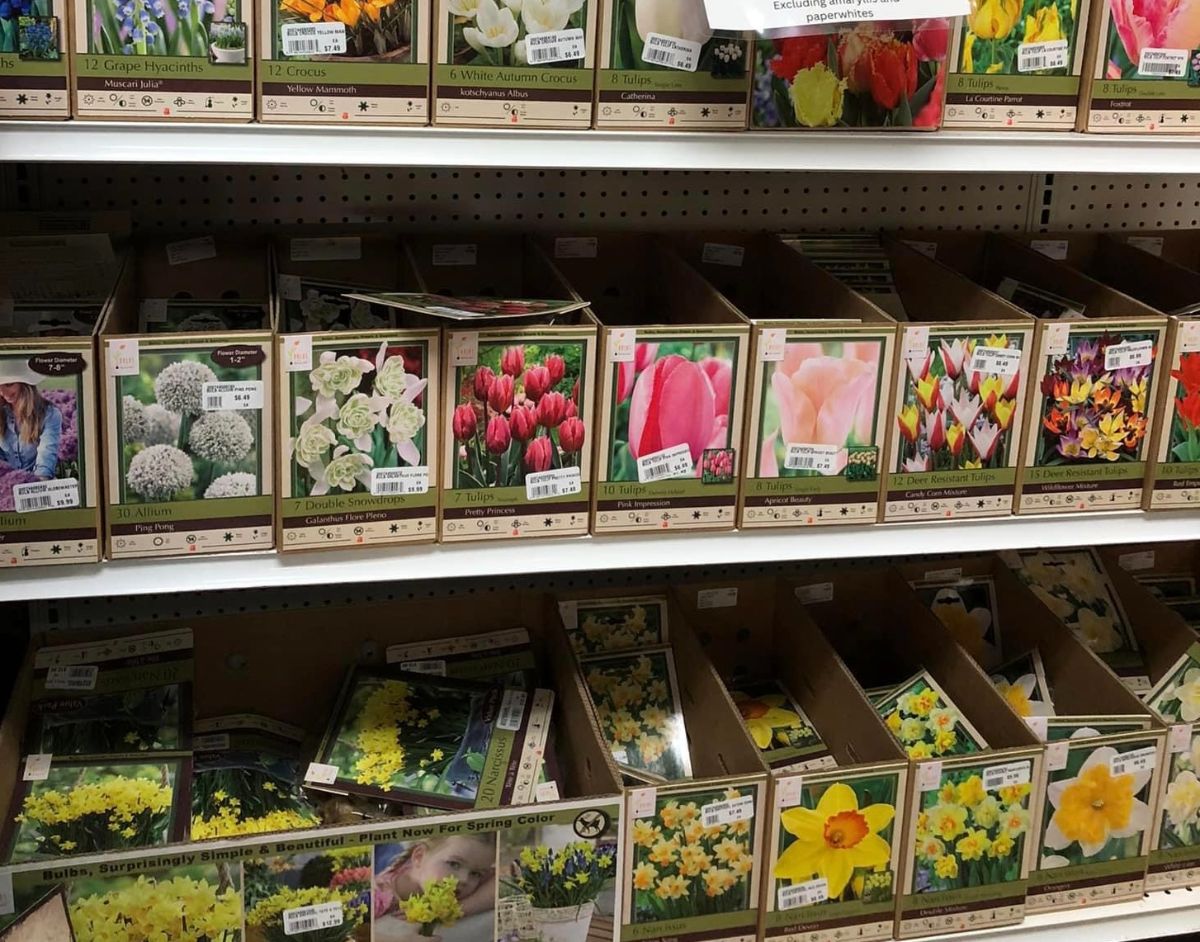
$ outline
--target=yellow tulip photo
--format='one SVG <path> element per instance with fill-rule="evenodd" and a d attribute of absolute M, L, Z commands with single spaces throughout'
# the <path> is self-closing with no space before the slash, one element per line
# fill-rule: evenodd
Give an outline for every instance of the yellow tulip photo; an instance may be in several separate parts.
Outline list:
<path fill-rule="evenodd" d="M 960 72 L 974 74 L 1035 75 L 1069 75 L 1075 49 L 1078 0 L 971 0 L 969 15 L 963 18 L 963 36 L 960 48 Z"/>

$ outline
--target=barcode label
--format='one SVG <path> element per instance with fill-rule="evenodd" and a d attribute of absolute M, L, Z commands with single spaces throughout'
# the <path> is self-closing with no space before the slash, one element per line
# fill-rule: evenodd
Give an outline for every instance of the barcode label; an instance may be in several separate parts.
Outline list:
<path fill-rule="evenodd" d="M 305 781 L 318 784 L 332 784 L 337 780 L 339 773 L 339 768 L 333 765 L 314 762 L 310 762 L 305 773 Z"/>
<path fill-rule="evenodd" d="M 44 781 L 48 778 L 53 757 L 52 754 L 31 754 L 26 756 L 22 777 L 24 781 Z"/>
<path fill-rule="evenodd" d="M 526 498 L 531 501 L 576 494 L 582 491 L 580 468 L 572 467 L 533 473 L 526 476 Z"/>
<path fill-rule="evenodd" d="M 708 264 L 714 264 L 732 267 L 741 267 L 744 261 L 745 247 L 738 245 L 705 242 L 702 251 L 702 262 Z"/>
<path fill-rule="evenodd" d="M 14 509 L 17 513 L 26 513 L 75 507 L 80 506 L 79 481 L 73 477 L 67 479 L 19 484 L 12 485 Z"/>
<path fill-rule="evenodd" d="M 694 476 L 694 470 L 689 445 L 684 443 L 638 458 L 637 463 L 638 482 L 643 484 L 657 481 Z"/>
<path fill-rule="evenodd" d="M 1181 78 L 1186 76 L 1188 65 L 1189 53 L 1187 49 L 1143 48 L 1139 57 L 1138 74 L 1148 76 Z"/>
<path fill-rule="evenodd" d="M 1020 367 L 1022 354 L 1020 350 L 1008 348 L 1000 348 L 977 346 L 971 360 L 970 371 L 980 373 L 989 373 L 1008 376 L 1017 373 Z"/>
<path fill-rule="evenodd" d="M 431 261 L 434 266 L 474 266 L 477 261 L 477 244 L 436 244 L 432 246 Z"/>
<path fill-rule="evenodd" d="M 1031 782 L 1032 761 L 1025 760 L 996 766 L 984 767 L 982 779 L 985 791 L 995 791 L 1001 788 L 1025 784 Z"/>
<path fill-rule="evenodd" d="M 1152 362 L 1154 343 L 1150 340 L 1127 342 L 1108 346 L 1105 351 L 1105 369 L 1109 371 L 1148 365 Z"/>
<path fill-rule="evenodd" d="M 217 751 L 224 751 L 230 749 L 230 738 L 228 734 L 217 733 L 197 736 L 193 737 L 192 747 L 194 752 Z"/>
<path fill-rule="evenodd" d="M 341 926 L 344 920 L 343 907 L 339 901 L 330 902 L 282 910 L 283 927 L 284 935 L 289 936 L 307 932 Z"/>
<path fill-rule="evenodd" d="M 781 911 L 813 905 L 828 900 L 828 881 L 824 878 L 817 878 L 805 882 L 779 888 L 777 899 L 777 909 Z"/>
<path fill-rule="evenodd" d="M 1137 749 L 1127 753 L 1115 756 L 1110 760 L 1110 772 L 1113 777 L 1129 774 L 1135 774 L 1152 770 L 1156 767 L 1157 751 L 1156 747 L 1151 746 Z"/>
<path fill-rule="evenodd" d="M 1034 250 L 1050 258 L 1057 260 L 1064 260 L 1068 257 L 1069 244 L 1067 240 L 1031 240 L 1030 247 Z"/>
<path fill-rule="evenodd" d="M 173 266 L 216 257 L 215 241 L 211 235 L 194 239 L 168 243 L 166 249 L 168 263 Z"/>
<path fill-rule="evenodd" d="M 797 599 L 803 604 L 811 604 L 831 601 L 834 596 L 833 583 L 827 582 L 795 587 L 794 593 Z"/>
<path fill-rule="evenodd" d="M 510 688 L 505 690 L 496 723 L 498 729 L 515 732 L 520 730 L 525 707 L 528 697 L 526 691 Z"/>
<path fill-rule="evenodd" d="M 409 672 L 440 676 L 446 676 L 446 661 L 442 659 L 428 659 L 424 660 L 417 660 L 403 661 L 398 664 L 401 669 Z"/>
<path fill-rule="evenodd" d="M 565 61 L 581 60 L 585 58 L 584 29 L 576 28 L 527 34 L 525 38 L 526 57 L 529 65 L 541 65 Z"/>
<path fill-rule="evenodd" d="M 292 261 L 349 260 L 361 260 L 361 238 L 355 237 L 296 238 L 290 239 L 290 256 Z M 342 29 L 342 23 L 316 24 L 318 26 L 332 26 Z M 283 29 L 288 29 L 286 24 Z"/>
<path fill-rule="evenodd" d="M 701 610 L 717 608 L 734 607 L 738 604 L 738 587 L 732 587 L 712 588 L 697 590 L 696 607 Z"/>
<path fill-rule="evenodd" d="M 284 56 L 315 55 L 328 55 L 346 53 L 347 47 L 345 24 L 339 22 L 283 24 L 281 28 L 282 51 Z M 293 260 L 299 260 L 293 250 Z M 293 242 L 307 240 L 293 240 Z"/>
<path fill-rule="evenodd" d="M 750 819 L 754 817 L 754 799 L 752 795 L 714 802 L 702 806 L 701 810 L 702 822 L 705 828 L 712 828 Z"/>
<path fill-rule="evenodd" d="M 45 690 L 80 690 L 89 691 L 95 689 L 99 668 L 95 665 L 85 665 L 81 666 L 57 667 L 48 668 L 44 686 Z"/>
<path fill-rule="evenodd" d="M 374 496 L 393 496 L 428 493 L 429 487 L 428 466 L 413 466 L 394 468 L 375 468 L 370 471 L 369 492 Z"/>
<path fill-rule="evenodd" d="M 595 258 L 597 254 L 598 239 L 594 237 L 561 237 L 555 239 L 554 258 Z"/>
<path fill-rule="evenodd" d="M 803 470 L 814 471 L 822 475 L 832 475 L 837 473 L 838 457 L 842 449 L 835 445 L 796 443 L 789 443 L 784 467 L 790 470 Z"/>
<path fill-rule="evenodd" d="M 1045 42 L 1031 43 L 1021 43 L 1018 47 L 1018 72 L 1022 73 L 1050 69 L 1065 68 L 1067 64 L 1069 45 L 1066 39 Z"/>
<path fill-rule="evenodd" d="M 205 411 L 261 410 L 263 406 L 263 381 L 259 380 L 252 381 L 205 383 L 203 387 L 203 403 Z"/>
<path fill-rule="evenodd" d="M 679 38 L 651 32 L 646 35 L 642 53 L 642 61 L 681 71 L 695 72 L 698 66 L 702 44 Z"/>

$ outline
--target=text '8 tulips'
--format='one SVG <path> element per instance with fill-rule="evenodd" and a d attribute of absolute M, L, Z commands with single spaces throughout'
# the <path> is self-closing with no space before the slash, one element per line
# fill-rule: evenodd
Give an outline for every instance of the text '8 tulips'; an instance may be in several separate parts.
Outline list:
<path fill-rule="evenodd" d="M 1020 371 L 1004 374 L 973 370 L 975 353 L 978 348 L 1019 349 L 1017 341 L 1004 335 L 994 335 L 983 338 L 957 338 L 932 342 L 924 354 L 907 357 L 903 396 L 896 418 L 901 439 L 895 471 L 908 473 L 1004 467 L 1016 412 L 1020 382 Z"/>
<path fill-rule="evenodd" d="M 455 488 L 521 486 L 526 474 L 579 465 L 586 437 L 585 423 L 578 416 L 580 400 L 579 379 L 582 344 L 562 343 L 551 348 L 541 345 L 480 347 L 480 366 L 459 370 L 458 401 L 451 422 L 456 445 Z"/>
<path fill-rule="evenodd" d="M 345 29 L 346 52 L 338 55 L 337 59 L 356 58 L 385 59 L 391 61 L 412 61 L 412 0 L 279 0 L 280 23 L 342 23 Z"/>

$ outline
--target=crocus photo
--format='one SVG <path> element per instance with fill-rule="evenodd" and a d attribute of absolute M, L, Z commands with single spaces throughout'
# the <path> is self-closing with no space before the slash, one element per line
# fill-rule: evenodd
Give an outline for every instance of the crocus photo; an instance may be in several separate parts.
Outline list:
<path fill-rule="evenodd" d="M 941 125 L 950 27 L 947 18 L 910 21 L 847 24 L 831 32 L 758 41 L 752 95 L 752 126 L 758 128 L 936 128 Z"/>
<path fill-rule="evenodd" d="M 970 74 L 1041 75 L 1068 75 L 1074 53 L 1079 0 L 971 0 L 969 13 L 964 19 L 959 71 Z M 1051 68 L 1036 68 L 1040 59 L 1021 56 L 1029 44 L 1066 43 L 1059 56 L 1052 59 L 1044 53 L 1039 53 L 1047 63 L 1055 63 Z"/>
<path fill-rule="evenodd" d="M 1185 79 L 1190 87 L 1200 84 L 1200 14 L 1191 2 L 1172 0 L 1107 0 L 1112 12 L 1102 52 L 1106 52 L 1105 78 L 1112 80 L 1128 79 L 1151 80 L 1173 77 L 1159 73 L 1138 71 L 1144 50 L 1185 50 L 1189 53 Z"/>
<path fill-rule="evenodd" d="M 705 451 L 735 448 L 728 426 L 736 392 L 733 382 L 737 344 L 732 340 L 644 342 L 636 344 L 633 361 L 616 364 L 612 422 L 608 452 L 608 480 L 615 482 L 639 481 L 638 460 L 686 443 L 696 478 L 713 471 L 728 470 L 728 479 L 732 479 L 732 468 L 704 469 L 702 459 Z"/>
<path fill-rule="evenodd" d="M 561 342 L 545 344 L 480 344 L 477 366 L 457 368 L 452 430 L 454 444 L 454 487 L 463 489 L 523 486 L 527 474 L 568 467 L 583 467 L 588 430 L 580 415 L 589 378 L 583 375 L 584 342 Z"/>
<path fill-rule="evenodd" d="M 296 0 L 278 0 L 275 38 L 275 57 L 283 56 L 283 28 L 295 24 L 324 23 L 341 23 L 345 32 L 346 52 L 324 56 L 286 55 L 290 59 L 335 59 L 340 62 L 360 60 L 406 63 L 414 60 L 413 30 L 416 4 L 413 0 Z"/>
<path fill-rule="evenodd" d="M 262 380 L 262 366 L 225 366 L 217 363 L 205 352 L 146 353 L 141 353 L 139 374 L 114 378 L 117 433 L 120 444 L 118 480 L 121 503 L 150 503 L 255 496 L 261 493 L 260 443 L 263 434 L 261 410 L 207 411 L 204 393 L 206 383 Z"/>
<path fill-rule="evenodd" d="M 900 397 L 895 409 L 899 435 L 894 472 L 911 473 L 1008 467 L 1021 386 L 1021 373 L 1002 374 L 972 370 L 977 348 L 1020 349 L 1020 338 L 1002 334 L 932 338 L 926 351 L 906 358 Z"/>
<path fill-rule="evenodd" d="M 1174 410 L 1171 420 L 1168 462 L 1200 462 L 1200 352 L 1186 352 L 1181 354 L 1179 368 L 1171 371 L 1171 377 L 1177 384 L 1174 388 Z"/>
<path fill-rule="evenodd" d="M 1040 433 L 1035 464 L 1040 467 L 1068 464 L 1089 464 L 1140 460 L 1144 451 L 1152 392 L 1150 388 L 1153 360 L 1145 365 L 1113 370 L 1106 369 L 1106 351 L 1111 345 L 1155 340 L 1155 334 L 1105 332 L 1090 337 L 1071 333 L 1067 355 L 1049 358 L 1041 383 Z"/>
<path fill-rule="evenodd" d="M 572 29 L 586 29 L 588 0 L 528 0 L 524 2 L 509 0 L 447 0 L 438 7 L 449 11 L 450 45 L 453 63 L 480 66 L 529 66 L 559 68 L 582 68 L 584 59 L 570 59 L 552 62 L 538 62 L 536 52 L 532 60 L 526 46 L 526 39 L 528 35 Z"/>
<path fill-rule="evenodd" d="M 425 353 L 424 345 L 398 346 L 384 342 L 370 349 L 323 349 L 315 355 L 316 365 L 310 370 L 291 373 L 292 416 L 290 433 L 291 496 L 315 496 L 370 491 L 371 470 L 425 465 L 426 421 L 425 390 L 429 380 L 422 376 Z"/>
<path fill-rule="evenodd" d="M 871 480 L 875 478 L 879 443 L 876 433 L 882 377 L 880 364 L 884 341 L 827 340 L 786 344 L 784 357 L 770 372 L 762 394 L 757 477 L 809 477 L 821 474 L 844 475 L 851 480 Z M 836 447 L 838 452 L 831 471 L 787 468 L 788 446 L 798 444 Z"/>
<path fill-rule="evenodd" d="M 2 358 L 0 362 L 0 511 L 14 511 L 13 486 L 47 480 L 73 478 L 79 481 L 82 494 L 85 470 L 79 460 L 79 434 L 77 406 L 86 373 L 56 377 L 45 376 L 30 368 L 26 358 Z"/>
<path fill-rule="evenodd" d="M 88 52 L 109 55 L 168 56 L 204 58 L 220 63 L 242 63 L 246 61 L 245 34 L 239 0 L 88 0 L 90 28 L 88 36 Z M 241 26 L 240 32 L 217 29 L 222 26 Z"/>
<path fill-rule="evenodd" d="M 709 25 L 703 0 L 614 0 L 610 21 L 612 25 L 612 68 L 620 70 L 664 70 L 672 67 L 655 58 L 656 49 L 653 45 L 647 53 L 646 45 L 651 34 L 679 39 L 701 46 L 694 72 L 722 78 L 735 78 L 745 75 L 748 62 L 748 49 L 745 41 L 727 36 L 716 35 Z"/>

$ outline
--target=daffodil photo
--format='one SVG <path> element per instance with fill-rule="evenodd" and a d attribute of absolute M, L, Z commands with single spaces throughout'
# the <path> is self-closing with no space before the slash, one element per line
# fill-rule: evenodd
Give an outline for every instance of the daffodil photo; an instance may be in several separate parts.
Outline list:
<path fill-rule="evenodd" d="M 896 820 L 900 775 L 889 773 L 828 782 L 803 783 L 798 805 L 781 810 L 773 874 L 776 909 L 791 908 L 786 888 L 822 880 L 825 884 L 811 898 L 811 905 L 859 902 L 866 904 L 886 903 L 893 898 L 900 828 Z"/>
<path fill-rule="evenodd" d="M 921 793 L 914 837 L 914 864 L 911 893 L 931 893 L 1010 882 L 1021 878 L 1026 844 L 1030 826 L 1031 783 L 1027 782 L 990 789 L 984 785 L 985 768 L 980 765 L 943 771 L 938 789 Z"/>
<path fill-rule="evenodd" d="M 991 676 L 992 684 L 1016 714 L 1024 719 L 1033 716 L 1054 716 L 1054 708 L 1041 656 L 1035 649 L 993 670 Z"/>
<path fill-rule="evenodd" d="M 1078 0 L 971 0 L 969 15 L 964 18 L 959 71 L 965 73 L 1018 75 L 1031 74 L 1052 76 L 1069 74 L 1075 53 Z M 1029 50 L 1031 44 L 1038 44 L 1039 49 Z"/>
<path fill-rule="evenodd" d="M 643 597 L 588 600 L 582 600 L 574 604 L 576 628 L 568 628 L 568 635 L 577 654 L 587 655 L 661 645 L 668 642 L 668 621 L 666 600 L 661 597 Z"/>
<path fill-rule="evenodd" d="M 874 704 L 889 729 L 911 758 L 916 760 L 973 753 L 987 748 L 986 742 L 927 672 L 923 671 Z"/>
<path fill-rule="evenodd" d="M 1168 723 L 1194 723 L 1200 720 L 1200 645 L 1193 645 L 1185 656 L 1164 676 L 1147 697 L 1147 704 Z"/>
<path fill-rule="evenodd" d="M 1147 831 L 1151 828 L 1151 814 L 1153 769 L 1134 764 L 1126 769 L 1119 757 L 1155 746 L 1155 740 L 1149 739 L 1120 745 L 1071 748 L 1065 769 L 1050 772 L 1043 821 L 1043 830 L 1039 868 L 1048 869 L 1133 858 L 1145 853 Z"/>
<path fill-rule="evenodd" d="M 586 29 L 588 0 L 440 0 L 439 6 L 449 18 L 452 63 L 483 66 L 523 66 L 562 68 L 580 68 L 585 65 L 583 57 L 540 62 L 538 47 L 528 48 L 527 41 L 530 35 Z"/>
<path fill-rule="evenodd" d="M 1157 850 L 1169 850 L 1174 848 L 1200 845 L 1200 748 L 1200 736 L 1193 725 L 1188 749 L 1172 755 L 1168 771 L 1169 779 L 1162 807 L 1158 846 Z"/>
<path fill-rule="evenodd" d="M 816 730 L 799 705 L 780 682 L 772 680 L 745 682 L 728 691 L 750 736 L 761 751 L 763 759 L 772 769 L 787 766 L 802 758 L 814 759 L 829 752 Z M 833 765 L 831 755 L 828 763 L 820 763 Z"/>
<path fill-rule="evenodd" d="M 186 724 L 190 724 L 190 684 L 170 684 L 161 686 L 83 696 L 57 697 L 36 700 L 32 703 L 26 746 L 28 752 L 64 756 L 92 756 L 181 749 L 185 748 Z"/>
<path fill-rule="evenodd" d="M 922 580 L 913 583 L 914 591 L 938 618 L 957 643 L 985 668 L 995 665 L 999 661 L 1002 645 L 994 581 L 990 575 L 964 577 L 948 583 L 944 580 Z"/>
<path fill-rule="evenodd" d="M 705 826 L 704 806 L 757 796 L 757 786 L 738 788 L 658 791 L 653 813 L 632 822 L 632 854 L 626 856 L 632 868 L 628 923 L 635 925 L 731 913 L 752 909 L 757 905 L 757 885 L 754 875 L 758 810 L 752 802 L 745 806 L 745 817 Z"/>

